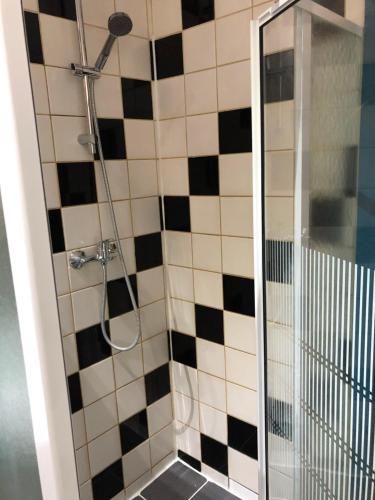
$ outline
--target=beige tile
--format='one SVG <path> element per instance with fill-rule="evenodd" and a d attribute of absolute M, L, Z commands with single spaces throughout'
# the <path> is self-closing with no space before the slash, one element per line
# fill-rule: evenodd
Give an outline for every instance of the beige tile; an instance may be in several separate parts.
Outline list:
<path fill-rule="evenodd" d="M 200 401 L 212 407 L 225 412 L 226 410 L 226 403 L 225 384 L 224 380 L 205 373 L 200 371 L 198 371 Z"/>
<path fill-rule="evenodd" d="M 228 448 L 228 457 L 229 477 L 237 481 L 241 484 L 255 492 L 258 492 L 258 462 L 235 450 L 231 448 Z"/>
<path fill-rule="evenodd" d="M 156 151 L 154 129 L 154 125 L 152 120 L 141 120 L 125 119 L 125 131 L 126 143 L 127 157 L 129 160 L 134 159 L 154 159 L 156 155 Z"/>
<path fill-rule="evenodd" d="M 173 375 L 176 389 L 178 387 L 178 391 L 192 399 L 198 399 L 198 374 L 197 370 L 186 365 L 175 362 L 173 362 Z"/>
<path fill-rule="evenodd" d="M 160 300 L 160 301 L 150 304 L 142 308 L 141 309 L 140 313 L 142 329 L 142 336 L 143 340 L 150 338 L 159 333 L 163 331 L 167 330 L 166 311 L 166 307 L 165 300 Z"/>
<path fill-rule="evenodd" d="M 58 304 L 60 323 L 60 327 L 62 336 L 68 335 L 74 331 L 74 324 L 71 297 L 70 295 L 65 295 L 58 298 Z"/>
<path fill-rule="evenodd" d="M 54 269 L 55 281 L 57 295 L 64 295 L 70 292 L 70 287 L 68 270 L 67 263 L 67 257 L 65 252 L 53 254 L 53 265 Z"/>
<path fill-rule="evenodd" d="M 89 288 L 72 293 L 72 302 L 75 326 L 76 330 L 78 331 L 99 323 L 100 321 L 102 302 L 102 288 L 99 284 L 99 286 Z"/>
<path fill-rule="evenodd" d="M 85 25 L 85 32 L 87 49 L 88 63 L 93 66 L 95 65 L 98 56 L 108 36 L 108 28 L 100 28 L 93 26 Z M 113 47 L 110 55 L 102 72 L 106 74 L 118 75 L 120 74 L 119 59 L 119 53 L 118 42 L 116 41 Z"/>
<path fill-rule="evenodd" d="M 216 483 L 217 484 L 222 487 L 227 489 L 228 487 L 228 477 L 222 474 L 214 469 L 203 463 L 202 462 L 201 469 L 201 473 L 209 480 Z"/>
<path fill-rule="evenodd" d="M 74 77 L 71 70 L 55 67 L 45 66 L 48 87 L 48 91 L 51 114 L 56 115 L 65 115 L 84 116 L 86 113 L 84 102 L 83 86 L 81 78 Z"/>
<path fill-rule="evenodd" d="M 61 205 L 60 196 L 59 183 L 57 173 L 57 168 L 55 163 L 43 163 L 42 166 L 43 182 L 46 199 L 46 205 L 48 209 L 55 208 L 59 208 Z"/>
<path fill-rule="evenodd" d="M 117 425 L 116 427 L 97 438 L 88 445 L 88 450 L 90 463 L 90 467 L 92 475 L 96 475 L 122 456 L 120 441 L 119 428 Z"/>
<path fill-rule="evenodd" d="M 182 423 L 199 431 L 199 406 L 197 401 L 177 392 L 174 397 L 175 413 L 175 417 L 178 422 Z"/>
<path fill-rule="evenodd" d="M 216 62 L 215 47 L 215 22 L 208 22 L 183 31 L 184 71 L 188 73 L 205 69 L 215 66 Z"/>
<path fill-rule="evenodd" d="M 148 32 L 147 13 L 147 0 L 115 0 L 115 5 L 116 11 L 125 12 L 131 17 L 133 23 L 133 27 L 131 33 L 137 36 L 148 38 L 149 34 Z"/>
<path fill-rule="evenodd" d="M 271 21 L 272 22 L 265 27 L 263 41 L 264 39 L 264 51 L 266 54 L 278 52 L 295 47 L 294 46 L 294 9 L 290 8 L 281 15 Z M 260 12 L 265 11 L 270 5 L 270 1 L 266 5 L 257 7 L 256 14 L 260 15 Z"/>
<path fill-rule="evenodd" d="M 119 235 L 121 239 L 128 238 L 133 236 L 131 211 L 130 206 L 130 201 L 127 200 L 123 201 L 115 201 L 113 204 Z M 100 203 L 99 208 L 100 220 L 102 232 L 102 239 L 114 239 L 114 232 L 108 203 Z"/>
<path fill-rule="evenodd" d="M 191 116 L 187 117 L 186 123 L 187 131 L 187 140 L 188 156 L 217 155 L 219 151 L 218 134 L 218 117 L 217 113 L 212 113 L 210 114 Z"/>
<path fill-rule="evenodd" d="M 120 422 L 124 421 L 133 415 L 137 413 L 146 408 L 146 402 L 145 391 L 144 378 L 141 378 L 125 386 L 117 391 L 117 399 L 119 418 Z"/>
<path fill-rule="evenodd" d="M 284 101 L 265 105 L 265 143 L 266 151 L 285 150 L 290 150 L 294 149 L 295 118 L 294 113 L 294 101 Z"/>
<path fill-rule="evenodd" d="M 80 371 L 80 377 L 82 393 L 82 397 L 84 406 L 87 406 L 114 391 L 114 383 L 112 358 L 105 359 L 107 360 L 102 361 Z"/>
<path fill-rule="evenodd" d="M 223 196 L 252 196 L 252 153 L 241 153 L 239 154 L 228 154 L 219 156 L 220 189 L 220 194 Z"/>
<path fill-rule="evenodd" d="M 49 105 L 47 87 L 45 69 L 44 65 L 36 64 L 30 64 L 30 72 L 32 84 L 33 95 L 35 111 L 36 114 L 49 114 Z"/>
<path fill-rule="evenodd" d="M 164 158 L 173 157 L 181 157 L 186 156 L 186 129 L 185 118 L 175 118 L 177 119 L 164 120 L 159 123 L 160 145 L 160 156 Z"/>
<path fill-rule="evenodd" d="M 223 18 L 216 21 L 217 55 L 217 63 L 220 65 L 250 58 L 250 30 L 251 10 L 249 9 Z"/>
<path fill-rule="evenodd" d="M 196 342 L 197 358 L 197 363 L 198 369 L 210 374 L 221 378 L 225 378 L 225 365 L 224 346 L 198 338 Z"/>
<path fill-rule="evenodd" d="M 219 236 L 206 235 L 202 234 L 196 234 L 192 233 L 193 262 L 194 268 L 210 271 L 221 272 L 221 240 Z"/>
<path fill-rule="evenodd" d="M 186 113 L 190 115 L 214 112 L 217 112 L 217 93 L 216 68 L 185 75 L 186 95 Z"/>
<path fill-rule="evenodd" d="M 43 162 L 55 162 L 55 154 L 51 123 L 50 117 L 46 115 L 40 115 L 36 117 L 36 121 L 38 137 L 39 148 L 41 160 Z"/>
<path fill-rule="evenodd" d="M 66 207 L 62 209 L 62 217 L 64 229 L 65 243 L 67 249 L 70 249 L 86 247 L 97 244 L 101 239 L 101 235 L 98 209 L 96 204 L 76 207 Z"/>
<path fill-rule="evenodd" d="M 87 435 L 88 440 L 90 441 L 113 427 L 117 424 L 117 413 L 116 398 L 114 393 L 107 396 L 88 406 L 84 410 Z"/>
<path fill-rule="evenodd" d="M 129 184 L 127 162 L 124 160 L 106 160 L 106 169 L 109 182 L 112 200 L 117 201 L 127 199 L 130 197 L 129 190 Z M 102 171 L 100 162 L 95 162 L 96 188 L 97 188 L 98 202 L 107 202 L 108 200 L 105 189 Z"/>
<path fill-rule="evenodd" d="M 78 481 L 79 484 L 82 484 L 90 479 L 90 470 L 88 453 L 87 446 L 85 446 L 76 451 L 76 461 Z"/>
<path fill-rule="evenodd" d="M 145 80 L 151 80 L 151 66 L 149 42 L 150 41 L 129 35 L 119 38 L 119 45 L 120 67 L 121 75 L 130 78 Z"/>
<path fill-rule="evenodd" d="M 165 119 L 185 116 L 185 93 L 184 76 L 181 75 L 176 77 L 161 79 L 154 83 L 154 93 L 158 103 L 159 111 L 159 119 Z"/>
<path fill-rule="evenodd" d="M 365 14 L 365 0 L 345 0 L 345 17 L 356 24 L 360 26 L 364 26 Z"/>
<path fill-rule="evenodd" d="M 253 201 L 251 197 L 223 197 L 221 200 L 221 213 L 222 235 L 234 236 L 253 237 Z"/>
<path fill-rule="evenodd" d="M 197 459 L 197 460 L 201 460 L 201 455 L 200 434 L 197 430 L 183 424 L 176 422 L 176 440 L 177 448 L 182 451 Z"/>
<path fill-rule="evenodd" d="M 92 161 L 92 157 L 87 147 L 78 143 L 78 136 L 82 134 L 87 134 L 87 119 L 83 117 L 52 116 L 52 124 L 55 148 L 56 160 L 60 162 L 79 161 Z M 51 161 L 51 159 L 44 159 L 41 161 Z"/>
<path fill-rule="evenodd" d="M 100 27 L 107 28 L 108 24 L 108 19 L 114 11 L 114 0 L 102 0 L 99 2 L 94 2 L 91 0 L 83 0 L 82 3 L 84 22 L 88 24 L 94 25 Z"/>
<path fill-rule="evenodd" d="M 166 244 L 168 264 L 187 267 L 192 267 L 192 241 L 191 234 L 189 233 L 173 231 L 165 231 L 166 240 Z"/>
<path fill-rule="evenodd" d="M 147 305 L 160 300 L 164 298 L 165 294 L 164 287 L 164 282 L 163 267 L 162 266 L 144 271 L 137 273 L 138 294 L 140 307 Z"/>
<path fill-rule="evenodd" d="M 148 198 L 133 199 L 131 205 L 134 235 L 136 236 L 158 232 L 160 231 L 159 203 L 157 197 L 152 197 Z"/>
<path fill-rule="evenodd" d="M 38 0 L 23 0 L 22 3 L 23 9 L 27 10 L 38 11 L 39 9 Z"/>
<path fill-rule="evenodd" d="M 192 196 L 190 199 L 190 206 L 191 226 L 192 232 L 198 233 L 215 234 L 220 234 L 220 202 L 219 197 Z"/>
<path fill-rule="evenodd" d="M 229 479 L 229 490 L 235 495 L 239 498 L 243 499 L 244 500 L 258 500 L 258 494 L 243 486 L 237 482 L 231 479 Z"/>
<path fill-rule="evenodd" d="M 145 373 L 148 373 L 163 365 L 168 363 L 169 361 L 168 338 L 166 333 L 162 333 L 142 343 L 143 352 L 144 368 Z"/>
<path fill-rule="evenodd" d="M 39 17 L 41 36 L 43 48 L 44 61 L 45 65 L 49 65 L 70 68 L 71 63 L 80 63 L 80 58 L 77 27 L 75 22 L 58 17 L 42 14 Z M 62 39 L 65 43 L 60 43 Z"/>
<path fill-rule="evenodd" d="M 87 441 L 84 415 L 84 411 L 81 410 L 74 413 L 71 417 L 72 425 L 72 429 L 74 445 L 75 450 L 83 446 Z"/>
<path fill-rule="evenodd" d="M 122 97 L 121 80 L 117 76 L 113 76 L 102 74 L 100 79 L 98 79 L 95 85 L 95 90 L 96 108 L 98 117 L 111 118 L 123 118 L 124 114 Z"/>
<path fill-rule="evenodd" d="M 222 239 L 223 267 L 223 273 L 228 274 L 254 278 L 254 271 L 253 240 L 249 238 L 240 238 L 223 236 Z"/>
<path fill-rule="evenodd" d="M 71 375 L 79 370 L 78 358 L 77 351 L 75 336 L 74 334 L 63 337 L 63 347 L 65 367 L 66 374 L 67 376 Z"/>
<path fill-rule="evenodd" d="M 273 6 L 275 2 L 274 1 L 270 1 L 263 3 L 263 0 L 253 0 L 253 19 L 257 19 L 267 11 Z"/>
<path fill-rule="evenodd" d="M 124 476 L 124 482 L 126 487 L 131 484 L 140 477 L 144 474 L 151 469 L 150 448 L 149 443 L 150 442 L 146 441 L 122 457 Z"/>
<path fill-rule="evenodd" d="M 215 14 L 216 18 L 220 17 L 245 9 L 250 8 L 252 4 L 252 0 L 215 0 Z"/>
<path fill-rule="evenodd" d="M 195 336 L 195 315 L 194 304 L 190 302 L 185 301 L 176 299 L 171 299 L 170 310 L 171 328 L 176 331 L 190 335 Z"/>
<path fill-rule="evenodd" d="M 266 153 L 265 166 L 265 192 L 266 196 L 294 196 L 294 151 L 276 151 Z"/>
<path fill-rule="evenodd" d="M 294 236 L 294 198 L 268 197 L 266 204 L 266 237 L 271 239 L 282 240 L 293 240 Z"/>
<path fill-rule="evenodd" d="M 241 385 L 250 389 L 257 390 L 257 369 L 256 356 L 229 348 L 225 348 L 226 362 L 226 372 L 227 380 L 230 382 Z"/>
<path fill-rule="evenodd" d="M 180 0 L 152 0 L 152 10 L 154 34 L 155 38 L 159 38 L 164 37 L 173 33 L 181 32 L 182 30 L 181 5 Z"/>
<path fill-rule="evenodd" d="M 169 283 L 171 297 L 178 299 L 190 301 L 194 300 L 193 273 L 192 269 L 174 266 L 169 265 L 167 278 Z"/>
<path fill-rule="evenodd" d="M 239 419 L 247 422 L 255 426 L 258 424 L 258 396 L 257 392 L 247 388 L 228 382 L 227 383 L 227 410 L 229 414 Z"/>
<path fill-rule="evenodd" d="M 167 425 L 172 422 L 173 418 L 172 405 L 172 401 L 171 394 L 169 394 L 147 407 L 148 424 L 149 434 L 151 436 L 158 432 Z"/>
<path fill-rule="evenodd" d="M 131 196 L 135 198 L 154 196 L 158 195 L 158 186 L 156 164 L 156 160 L 130 160 L 128 163 L 130 188 Z"/>
<path fill-rule="evenodd" d="M 224 444 L 227 444 L 227 414 L 220 411 L 210 407 L 204 404 L 199 404 L 200 413 L 200 429 L 202 433 Z"/>
<path fill-rule="evenodd" d="M 224 311 L 224 323 L 225 345 L 229 347 L 253 354 L 256 354 L 256 327 L 255 318 L 227 311 Z"/>
<path fill-rule="evenodd" d="M 196 302 L 200 304 L 219 309 L 223 309 L 222 274 L 198 270 L 194 270 L 194 289 Z"/>
<path fill-rule="evenodd" d="M 119 388 L 137 379 L 143 375 L 143 369 L 142 348 L 140 344 L 138 344 L 131 350 L 118 353 L 113 357 L 116 388 Z M 136 330 L 133 330 L 132 335 L 133 339 L 136 334 Z"/>
<path fill-rule="evenodd" d="M 218 87 L 218 105 L 220 111 L 225 110 L 237 109 L 251 106 L 251 91 L 250 60 L 240 62 L 218 67 L 217 73 Z"/>
<path fill-rule="evenodd" d="M 174 429 L 172 423 L 158 433 L 151 437 L 150 439 L 151 461 L 152 465 L 155 465 L 172 452 L 174 448 Z"/>
<path fill-rule="evenodd" d="M 189 195 L 189 184 L 188 173 L 187 158 L 175 158 L 173 159 L 164 159 L 159 161 L 162 183 L 161 190 L 164 195 L 186 196 Z"/>

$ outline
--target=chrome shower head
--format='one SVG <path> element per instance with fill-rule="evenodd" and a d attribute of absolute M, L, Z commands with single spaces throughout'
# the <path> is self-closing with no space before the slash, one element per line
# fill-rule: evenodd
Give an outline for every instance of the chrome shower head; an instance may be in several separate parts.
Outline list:
<path fill-rule="evenodd" d="M 122 12 L 115 12 L 109 17 L 108 24 L 109 35 L 99 55 L 95 64 L 95 70 L 99 72 L 103 69 L 107 61 L 112 49 L 113 45 L 115 41 L 118 37 L 123 36 L 129 34 L 132 29 L 133 25 L 131 18 L 126 14 Z"/>

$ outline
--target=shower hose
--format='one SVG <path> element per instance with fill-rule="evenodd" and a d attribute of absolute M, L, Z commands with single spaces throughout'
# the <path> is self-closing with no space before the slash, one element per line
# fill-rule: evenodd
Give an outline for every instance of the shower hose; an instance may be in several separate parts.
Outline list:
<path fill-rule="evenodd" d="M 107 297 L 107 262 L 101 260 L 103 275 L 102 292 L 101 315 L 100 322 L 102 335 L 107 343 L 113 348 L 120 351 L 128 351 L 134 348 L 140 339 L 141 333 L 140 313 L 127 271 L 123 252 L 120 240 L 109 183 L 103 151 L 96 109 L 95 96 L 95 80 L 90 78 L 89 81 L 89 104 L 92 110 L 93 122 L 96 139 L 96 144 L 108 202 L 111 221 L 113 227 L 114 237 L 126 284 L 136 319 L 137 327 L 137 332 L 133 341 L 129 344 L 125 346 L 121 346 L 114 343 L 110 338 L 107 332 L 105 324 L 105 316 Z"/>

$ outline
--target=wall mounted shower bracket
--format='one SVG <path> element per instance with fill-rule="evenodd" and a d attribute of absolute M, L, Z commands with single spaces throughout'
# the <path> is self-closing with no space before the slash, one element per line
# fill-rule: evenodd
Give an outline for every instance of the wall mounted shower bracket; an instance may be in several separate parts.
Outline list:
<path fill-rule="evenodd" d="M 110 240 L 104 240 L 99 242 L 97 246 L 97 251 L 95 255 L 88 256 L 84 251 L 75 251 L 70 254 L 69 260 L 70 266 L 74 269 L 80 269 L 86 264 L 90 262 L 96 261 L 105 266 L 117 255 L 117 248 L 115 242 Z"/>
<path fill-rule="evenodd" d="M 82 78 L 86 76 L 92 78 L 98 79 L 101 75 L 100 71 L 90 66 L 85 66 L 80 64 L 74 63 L 72 63 L 71 66 L 72 71 L 74 75 L 75 76 L 82 77 Z"/>

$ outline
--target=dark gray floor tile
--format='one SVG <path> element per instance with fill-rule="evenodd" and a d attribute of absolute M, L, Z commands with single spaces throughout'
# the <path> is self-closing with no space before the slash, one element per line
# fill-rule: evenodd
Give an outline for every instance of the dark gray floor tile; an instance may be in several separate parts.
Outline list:
<path fill-rule="evenodd" d="M 233 495 L 227 491 L 221 488 L 217 485 L 209 482 L 200 490 L 193 496 L 192 500 L 239 500 L 239 498 Z"/>
<path fill-rule="evenodd" d="M 187 467 L 183 464 L 179 462 L 175 462 L 172 466 L 141 492 L 141 495 L 147 500 L 187 500 L 206 482 L 205 478 L 193 470 Z"/>

